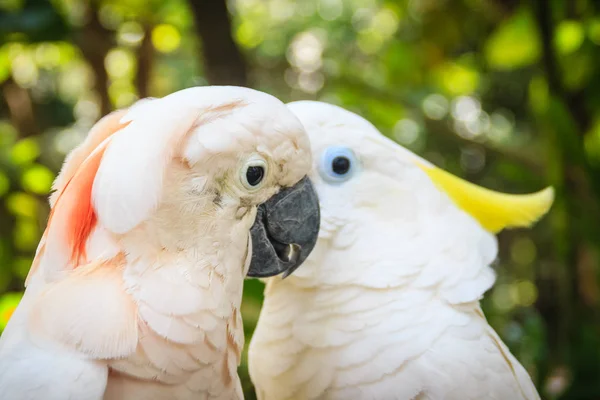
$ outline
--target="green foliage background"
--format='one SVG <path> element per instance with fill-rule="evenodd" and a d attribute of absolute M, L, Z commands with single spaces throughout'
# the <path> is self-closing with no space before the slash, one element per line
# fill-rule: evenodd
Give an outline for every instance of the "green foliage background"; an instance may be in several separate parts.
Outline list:
<path fill-rule="evenodd" d="M 557 198 L 550 214 L 531 230 L 506 231 L 500 234 L 499 279 L 482 303 L 490 322 L 533 376 L 544 398 L 574 400 L 600 399 L 600 314 L 599 310 L 600 188 L 600 6 L 592 0 L 301 0 L 230 0 L 226 33 L 230 31 L 244 59 L 233 60 L 236 79 L 221 76 L 208 49 L 212 40 L 219 40 L 217 28 L 203 36 L 197 9 L 202 1 L 168 0 L 48 0 L 0 0 L 0 330 L 20 299 L 23 283 L 48 216 L 47 195 L 65 154 L 82 139 L 96 120 L 112 109 L 127 106 L 141 96 L 159 97 L 188 86 L 221 83 L 247 84 L 286 100 L 317 99 L 338 104 L 365 116 L 385 134 L 442 167 L 486 187 L 516 193 L 536 191 L 551 183 L 557 190 Z M 248 342 L 261 306 L 262 286 L 258 281 L 247 281 L 243 312 Z M 240 368 L 248 398 L 254 398 L 245 363 Z"/>

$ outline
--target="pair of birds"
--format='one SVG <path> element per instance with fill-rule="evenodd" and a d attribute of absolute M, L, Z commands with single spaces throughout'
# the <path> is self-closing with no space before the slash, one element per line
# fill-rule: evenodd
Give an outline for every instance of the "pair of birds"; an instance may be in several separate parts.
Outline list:
<path fill-rule="evenodd" d="M 54 185 L 51 214 L 26 283 L 28 289 L 0 339 L 0 397 L 13 400 L 188 399 L 239 399 L 243 397 L 237 371 L 244 340 L 240 306 L 244 277 L 266 278 L 265 302 L 249 351 L 250 372 L 260 399 L 539 399 L 530 377 L 486 322 L 478 301 L 496 278 L 490 266 L 498 254 L 494 233 L 506 227 L 528 226 L 546 213 L 552 202 L 552 189 L 524 196 L 500 194 L 469 184 L 437 168 L 382 136 L 368 121 L 339 107 L 317 102 L 297 102 L 286 105 L 268 94 L 238 87 L 203 87 L 183 90 L 160 99 L 147 99 L 100 119 L 80 146 L 70 153 Z"/>

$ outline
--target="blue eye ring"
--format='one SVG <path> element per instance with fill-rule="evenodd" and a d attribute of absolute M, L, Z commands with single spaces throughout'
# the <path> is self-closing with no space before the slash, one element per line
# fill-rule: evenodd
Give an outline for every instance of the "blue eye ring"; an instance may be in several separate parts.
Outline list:
<path fill-rule="evenodd" d="M 324 180 L 331 183 L 338 183 L 345 182 L 353 176 L 358 165 L 358 161 L 356 156 L 352 150 L 346 147 L 338 146 L 333 146 L 326 149 L 322 154 L 319 166 L 319 173 Z"/>

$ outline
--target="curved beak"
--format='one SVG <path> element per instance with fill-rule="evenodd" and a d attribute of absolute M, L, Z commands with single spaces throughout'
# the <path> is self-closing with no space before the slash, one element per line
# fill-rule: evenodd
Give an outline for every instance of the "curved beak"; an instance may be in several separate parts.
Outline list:
<path fill-rule="evenodd" d="M 288 276 L 301 265 L 313 249 L 317 241 L 320 224 L 320 212 L 318 198 L 313 186 L 308 177 L 305 177 L 292 187 L 285 188 L 258 207 L 256 219 L 251 229 L 252 245 L 252 256 L 247 276 L 252 277 L 269 277 L 284 273 L 283 278 Z"/>

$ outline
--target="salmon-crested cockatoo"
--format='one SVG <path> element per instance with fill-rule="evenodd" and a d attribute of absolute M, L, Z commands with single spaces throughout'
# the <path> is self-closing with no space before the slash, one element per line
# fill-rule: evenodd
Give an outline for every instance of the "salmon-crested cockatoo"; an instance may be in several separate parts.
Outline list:
<path fill-rule="evenodd" d="M 487 322 L 478 302 L 494 283 L 495 273 L 491 266 L 498 253 L 496 233 L 504 228 L 529 226 L 547 212 L 553 200 L 552 187 L 531 195 L 512 195 L 497 193 L 468 183 L 436 167 L 383 136 L 368 121 L 339 107 L 318 102 L 302 101 L 287 105 L 303 123 L 310 137 L 315 165 L 311 177 L 317 191 L 321 207 L 321 230 L 316 247 L 301 269 L 287 280 L 267 279 L 264 304 L 249 349 L 249 370 L 260 400 L 309 399 L 396 400 L 499 400 L 540 399 L 530 377 Z"/>
<path fill-rule="evenodd" d="M 0 398 L 9 400 L 136 400 L 239 399 L 243 397 L 237 370 L 244 341 L 240 306 L 244 278 L 289 274 L 301 264 L 316 243 L 320 217 L 317 197 L 307 176 L 312 162 L 308 137 L 298 119 L 277 98 L 245 87 L 193 87 L 161 98 L 142 100 L 129 109 L 109 114 L 95 125 L 83 143 L 69 155 L 55 184 L 50 217 L 26 283 L 27 289 L 0 342 Z"/>

